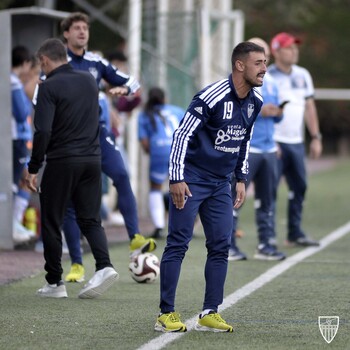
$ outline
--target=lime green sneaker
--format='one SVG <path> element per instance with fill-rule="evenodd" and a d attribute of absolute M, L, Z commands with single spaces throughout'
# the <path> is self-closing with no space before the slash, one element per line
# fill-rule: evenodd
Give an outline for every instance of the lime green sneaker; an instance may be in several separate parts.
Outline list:
<path fill-rule="evenodd" d="M 79 282 L 79 283 L 84 281 L 85 275 L 84 277 L 85 272 L 84 267 L 83 265 L 77 263 L 73 263 L 71 267 L 70 271 L 65 278 L 65 281 L 68 282 Z"/>
<path fill-rule="evenodd" d="M 195 327 L 195 330 L 200 331 L 222 332 L 233 332 L 233 328 L 232 326 L 227 324 L 225 320 L 223 320 L 219 313 L 214 313 L 216 312 L 212 311 L 202 317 L 200 316 Z"/>
<path fill-rule="evenodd" d="M 155 331 L 168 332 L 186 332 L 187 330 L 186 325 L 180 321 L 180 314 L 176 312 L 172 312 L 168 313 L 160 314 L 154 327 Z"/>
<path fill-rule="evenodd" d="M 153 238 L 146 238 L 140 234 L 135 234 L 134 238 L 131 240 L 130 245 L 131 258 L 142 253 L 155 251 L 156 247 L 157 247 L 156 242 Z"/>

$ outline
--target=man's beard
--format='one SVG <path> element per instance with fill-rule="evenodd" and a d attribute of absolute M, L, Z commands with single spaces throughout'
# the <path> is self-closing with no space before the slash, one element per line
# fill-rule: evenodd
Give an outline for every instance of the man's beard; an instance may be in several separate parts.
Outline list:
<path fill-rule="evenodd" d="M 261 83 L 255 80 L 253 81 L 252 79 L 245 77 L 245 81 L 246 81 L 248 85 L 250 85 L 251 88 L 255 87 L 259 87 L 263 85 L 263 82 L 261 82 Z"/>

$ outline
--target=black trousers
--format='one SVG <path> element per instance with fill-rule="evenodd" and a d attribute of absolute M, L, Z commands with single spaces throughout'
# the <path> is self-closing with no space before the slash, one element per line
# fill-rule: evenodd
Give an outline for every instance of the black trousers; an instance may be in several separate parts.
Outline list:
<path fill-rule="evenodd" d="M 51 284 L 57 283 L 61 281 L 63 272 L 61 264 L 62 252 L 62 236 L 61 231 L 64 215 L 71 200 L 76 211 L 77 221 L 82 233 L 87 239 L 96 262 L 96 271 L 112 265 L 110 261 L 106 236 L 103 228 L 101 225 L 100 213 L 101 197 L 101 164 L 99 159 L 92 161 L 61 161 L 47 163 L 42 177 L 40 198 L 41 210 L 41 230 L 44 248 L 45 268 L 47 272 L 46 277 L 47 282 Z"/>

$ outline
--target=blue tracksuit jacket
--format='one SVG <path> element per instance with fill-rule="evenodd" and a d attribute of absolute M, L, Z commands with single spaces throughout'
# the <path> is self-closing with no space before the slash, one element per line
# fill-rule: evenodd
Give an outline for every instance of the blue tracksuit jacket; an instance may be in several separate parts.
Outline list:
<path fill-rule="evenodd" d="M 250 141 L 254 124 L 263 102 L 260 94 L 255 89 L 251 90 L 246 98 L 242 100 L 238 98 L 230 75 L 227 79 L 221 80 L 207 87 L 195 95 L 186 113 L 174 135 L 170 158 L 169 177 L 171 183 L 184 181 L 188 183 L 230 180 L 233 170 L 237 179 L 246 179 L 248 172 L 248 165 L 247 161 Z"/>

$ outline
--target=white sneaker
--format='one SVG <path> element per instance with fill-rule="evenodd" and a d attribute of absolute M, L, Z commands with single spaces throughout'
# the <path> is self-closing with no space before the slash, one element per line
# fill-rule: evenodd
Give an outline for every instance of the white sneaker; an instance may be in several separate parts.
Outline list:
<path fill-rule="evenodd" d="M 38 253 L 43 253 L 44 251 L 43 243 L 42 240 L 38 239 L 36 243 L 35 244 L 34 251 Z"/>
<path fill-rule="evenodd" d="M 96 272 L 93 276 L 84 286 L 79 293 L 78 297 L 84 299 L 90 299 L 95 298 L 99 296 L 105 292 L 112 284 L 118 280 L 119 274 L 111 267 L 107 267 L 103 269 Z"/>
<path fill-rule="evenodd" d="M 47 284 L 36 292 L 36 295 L 43 297 L 60 298 L 64 298 L 68 297 L 66 290 L 66 288 L 63 282 L 59 282 L 58 284 Z"/>
<path fill-rule="evenodd" d="M 22 243 L 30 241 L 32 237 L 31 232 L 32 231 L 27 230 L 24 226 L 19 223 L 20 222 L 15 221 L 14 223 L 13 221 L 13 239 L 14 243 Z"/>
<path fill-rule="evenodd" d="M 33 231 L 27 228 L 21 223 L 17 221 L 16 220 L 14 224 L 15 230 L 18 230 L 25 233 L 31 238 L 32 238 L 36 237 L 36 233 Z"/>

